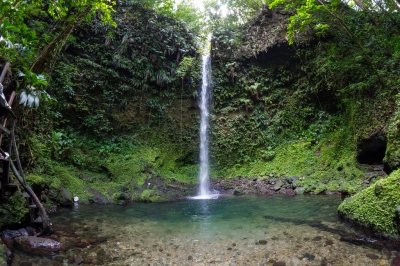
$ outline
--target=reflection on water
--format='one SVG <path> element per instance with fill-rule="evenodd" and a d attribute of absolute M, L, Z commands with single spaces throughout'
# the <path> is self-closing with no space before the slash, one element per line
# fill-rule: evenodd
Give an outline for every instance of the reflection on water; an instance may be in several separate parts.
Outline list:
<path fill-rule="evenodd" d="M 58 228 L 59 239 L 70 248 L 52 258 L 40 258 L 17 254 L 15 264 L 33 260 L 33 265 L 52 265 L 56 262 L 65 265 L 75 265 L 81 260 L 97 265 L 275 265 L 388 265 L 398 254 L 396 250 L 381 246 L 354 245 L 349 241 L 342 241 L 360 233 L 338 220 L 336 208 L 341 202 L 340 197 L 332 196 L 298 196 L 294 197 L 278 196 L 269 197 L 255 196 L 243 196 L 239 197 L 221 197 L 217 199 L 201 200 L 189 200 L 174 202 L 153 204 L 135 203 L 124 206 L 116 205 L 76 205 L 71 209 L 63 209 L 51 220 Z"/>

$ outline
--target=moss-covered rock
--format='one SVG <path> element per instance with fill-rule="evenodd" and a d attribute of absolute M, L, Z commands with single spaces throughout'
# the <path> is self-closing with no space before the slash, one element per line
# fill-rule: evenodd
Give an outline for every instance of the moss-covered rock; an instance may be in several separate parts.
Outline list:
<path fill-rule="evenodd" d="M 164 198 L 157 193 L 157 191 L 147 189 L 149 190 L 144 190 L 141 195 L 140 200 L 146 202 L 159 202 L 164 200 Z"/>
<path fill-rule="evenodd" d="M 7 260 L 5 247 L 0 241 L 0 266 L 6 266 L 7 264 Z"/>
<path fill-rule="evenodd" d="M 388 177 L 377 182 L 366 189 L 347 199 L 339 206 L 338 211 L 344 217 L 364 227 L 370 228 L 382 236 L 399 240 L 400 238 L 400 224 L 396 218 L 396 209 L 400 204 L 400 170 L 397 170 Z"/>

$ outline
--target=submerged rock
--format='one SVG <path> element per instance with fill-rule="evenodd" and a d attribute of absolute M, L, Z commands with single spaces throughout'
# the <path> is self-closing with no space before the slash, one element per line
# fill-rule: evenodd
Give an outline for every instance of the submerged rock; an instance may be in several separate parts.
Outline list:
<path fill-rule="evenodd" d="M 14 246 L 18 249 L 25 252 L 34 254 L 39 255 L 48 255 L 61 250 L 62 246 L 62 244 L 56 241 L 49 239 L 31 236 L 21 236 L 14 238 Z"/>

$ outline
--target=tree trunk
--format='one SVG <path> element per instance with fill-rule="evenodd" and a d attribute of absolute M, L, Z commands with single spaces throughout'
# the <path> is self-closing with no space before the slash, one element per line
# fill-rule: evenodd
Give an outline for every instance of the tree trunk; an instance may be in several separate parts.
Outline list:
<path fill-rule="evenodd" d="M 82 13 L 78 14 L 76 18 L 47 45 L 43 49 L 41 53 L 31 67 L 29 70 L 37 74 L 39 74 L 49 68 L 50 64 L 60 51 L 68 37 L 75 28 L 80 22 L 91 10 L 90 4 Z"/>

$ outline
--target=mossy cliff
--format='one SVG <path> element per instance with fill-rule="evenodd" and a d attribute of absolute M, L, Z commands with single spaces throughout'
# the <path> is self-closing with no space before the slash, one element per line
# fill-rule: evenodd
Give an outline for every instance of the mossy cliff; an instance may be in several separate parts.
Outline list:
<path fill-rule="evenodd" d="M 293 45 L 288 45 L 286 29 L 289 13 L 283 11 L 263 9 L 254 20 L 238 28 L 217 27 L 212 42 L 215 115 L 213 122 L 213 152 L 218 172 L 221 176 L 258 176 L 272 173 L 301 176 L 304 185 L 310 186 L 311 191 L 334 190 L 353 192 L 363 187 L 369 162 L 364 162 L 358 158 L 365 147 L 359 144 L 381 135 L 388 135 L 389 147 L 397 141 L 395 136 L 392 140 L 389 127 L 393 114 L 397 111 L 395 92 L 380 83 L 370 66 L 364 61 L 353 61 L 359 52 L 349 43 L 344 41 L 347 37 L 338 29 L 332 28 L 329 34 L 319 38 L 311 31 L 298 36 L 298 42 Z M 377 63 L 392 77 L 396 76 L 383 59 Z M 383 156 L 370 164 L 382 163 Z M 398 62 L 389 56 L 388 60 Z M 393 152 L 387 152 L 388 159 Z M 395 39 L 394 35 L 389 37 Z"/>

